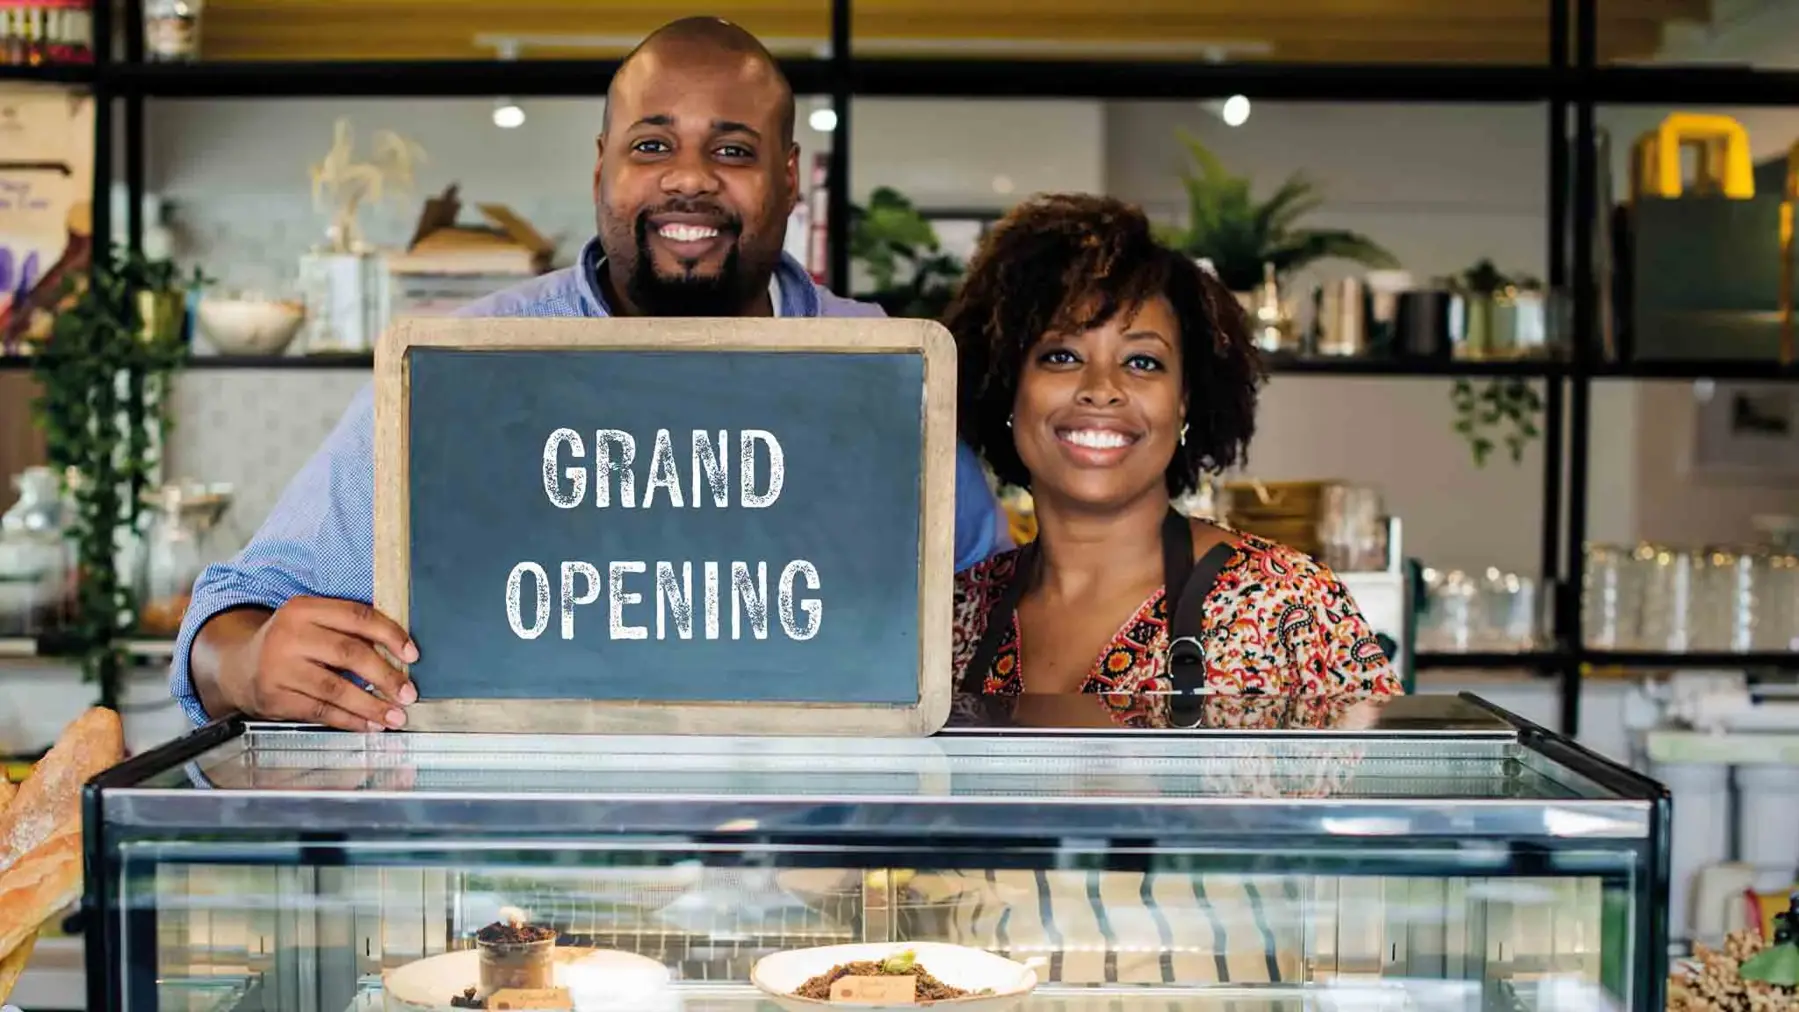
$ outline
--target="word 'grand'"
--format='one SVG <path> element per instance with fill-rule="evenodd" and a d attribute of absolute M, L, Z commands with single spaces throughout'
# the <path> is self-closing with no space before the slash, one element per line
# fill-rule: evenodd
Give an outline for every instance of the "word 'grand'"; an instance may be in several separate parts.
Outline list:
<path fill-rule="evenodd" d="M 591 471 L 595 507 L 612 507 L 615 480 L 618 487 L 617 504 L 623 508 L 649 508 L 661 489 L 669 506 L 701 508 L 708 492 L 714 508 L 728 508 L 730 501 L 729 461 L 730 443 L 728 430 L 718 430 L 716 440 L 706 429 L 691 430 L 689 460 L 690 471 L 689 493 L 685 499 L 670 431 L 665 428 L 656 430 L 641 502 L 636 497 L 637 440 L 631 433 L 617 429 L 596 429 L 591 466 L 563 465 L 564 456 L 577 462 L 586 459 L 587 448 L 579 432 L 565 427 L 554 430 L 545 441 L 542 460 L 543 487 L 551 502 L 562 510 L 578 507 L 588 495 Z M 742 429 L 737 437 L 738 503 L 742 508 L 766 508 L 778 501 L 784 481 L 785 458 L 779 439 L 764 429 Z M 758 481 L 758 444 L 766 447 L 766 474 Z"/>

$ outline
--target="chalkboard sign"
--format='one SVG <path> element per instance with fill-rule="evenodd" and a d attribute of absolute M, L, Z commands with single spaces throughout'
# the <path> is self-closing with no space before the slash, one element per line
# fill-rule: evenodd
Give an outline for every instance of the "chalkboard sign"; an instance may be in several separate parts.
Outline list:
<path fill-rule="evenodd" d="M 948 333 L 930 321 L 873 319 L 435 319 L 399 321 L 383 338 L 377 353 L 375 605 L 411 630 L 422 654 L 411 670 L 421 696 L 408 715 L 412 729 L 530 732 L 930 734 L 948 720 L 954 520 L 954 348 Z"/>

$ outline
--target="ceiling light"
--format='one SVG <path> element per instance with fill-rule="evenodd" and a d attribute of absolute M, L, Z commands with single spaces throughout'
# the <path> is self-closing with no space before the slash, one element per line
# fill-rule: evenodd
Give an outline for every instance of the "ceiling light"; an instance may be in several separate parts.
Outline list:
<path fill-rule="evenodd" d="M 808 118 L 808 123 L 812 130 L 822 133 L 831 133 L 836 129 L 838 118 L 834 109 L 827 107 L 813 109 Z"/>
<path fill-rule="evenodd" d="M 526 119 L 525 113 L 521 107 L 507 99 L 501 99 L 496 104 L 492 113 L 492 119 L 495 126 L 504 129 L 513 129 L 523 125 Z"/>
<path fill-rule="evenodd" d="M 1243 125 L 1249 118 L 1251 110 L 1250 100 L 1244 95 L 1239 94 L 1232 96 L 1225 101 L 1220 112 L 1221 119 L 1227 126 L 1236 127 Z"/>

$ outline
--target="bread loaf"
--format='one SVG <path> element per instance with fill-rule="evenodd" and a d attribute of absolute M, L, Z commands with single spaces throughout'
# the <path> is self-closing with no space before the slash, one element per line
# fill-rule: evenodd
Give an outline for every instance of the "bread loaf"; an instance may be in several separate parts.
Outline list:
<path fill-rule="evenodd" d="M 123 756 L 123 729 L 116 713 L 96 706 L 71 723 L 0 812 L 0 980 L 2 996 L 22 969 L 41 926 L 77 900 L 82 887 L 82 831 L 79 796 L 83 783 L 119 762 Z"/>
<path fill-rule="evenodd" d="M 0 879 L 0 959 L 9 956 L 28 938 L 36 934 L 42 925 L 78 899 L 82 885 L 82 836 L 79 830 L 60 834 L 24 855 Z"/>
<path fill-rule="evenodd" d="M 0 959 L 0 1003 L 4 1003 L 10 995 L 25 967 L 35 947 L 37 932 L 29 936 L 9 955 Z"/>
<path fill-rule="evenodd" d="M 119 716 L 111 710 L 97 707 L 90 709 L 68 725 L 53 747 L 34 767 L 28 779 L 19 788 L 11 803 L 0 814 L 0 876 L 24 856 L 59 833 L 72 829 L 80 837 L 80 794 L 83 783 L 120 762 L 123 756 L 123 732 Z M 10 950 L 0 947 L 0 957 Z"/>

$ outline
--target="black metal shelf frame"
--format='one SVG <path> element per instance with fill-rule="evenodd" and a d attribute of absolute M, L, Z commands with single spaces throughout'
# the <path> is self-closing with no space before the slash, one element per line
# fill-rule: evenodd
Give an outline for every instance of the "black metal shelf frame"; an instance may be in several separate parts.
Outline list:
<path fill-rule="evenodd" d="M 1593 230 L 1598 220 L 1594 123 L 1597 104 L 1799 105 L 1799 72 L 1728 66 L 1660 67 L 1597 66 L 1595 0 L 1548 0 L 1548 47 L 1543 64 L 1519 66 L 1288 64 L 1139 61 L 859 58 L 852 52 L 850 0 L 833 0 L 830 56 L 782 62 L 798 94 L 830 96 L 838 118 L 829 167 L 829 245 L 831 286 L 843 290 L 848 278 L 849 138 L 854 97 L 996 96 L 1013 98 L 1198 99 L 1241 93 L 1268 100 L 1544 104 L 1548 114 L 1549 284 L 1572 295 L 1571 352 L 1564 361 L 1474 362 L 1275 358 L 1276 373 L 1323 376 L 1517 376 L 1545 380 L 1541 574 L 1554 599 L 1551 649 L 1526 655 L 1428 655 L 1420 659 L 1439 667 L 1527 667 L 1558 679 L 1562 731 L 1579 728 L 1581 671 L 1588 663 L 1645 666 L 1713 661 L 1799 669 L 1798 655 L 1613 655 L 1582 649 L 1580 594 L 1584 566 L 1592 383 L 1619 379 L 1688 380 L 1705 378 L 1799 382 L 1799 368 L 1752 362 L 1600 362 L 1598 352 Z M 94 4 L 95 39 L 114 38 L 114 17 L 122 17 L 123 52 L 97 45 L 92 67 L 0 67 L 0 79 L 89 87 L 95 95 L 94 233 L 111 235 L 111 182 L 122 177 L 129 197 L 125 232 L 132 246 L 142 245 L 144 177 L 144 103 L 147 99 L 493 95 L 585 97 L 603 96 L 616 60 L 445 61 L 145 64 L 141 0 Z M 367 368 L 367 357 L 196 357 L 192 368 Z M 122 154 L 115 151 L 115 101 L 122 112 Z M 0 369 L 25 367 L 23 360 L 0 360 Z"/>

